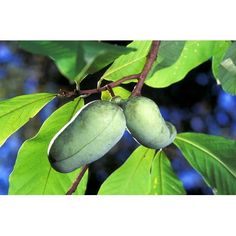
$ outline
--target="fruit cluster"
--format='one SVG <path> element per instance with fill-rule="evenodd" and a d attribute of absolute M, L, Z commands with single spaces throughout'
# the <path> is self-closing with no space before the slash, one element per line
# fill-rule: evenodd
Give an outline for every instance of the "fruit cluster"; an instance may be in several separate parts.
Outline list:
<path fill-rule="evenodd" d="M 112 98 L 111 101 L 105 101 L 97 100 L 89 103 L 76 113 L 69 123 L 68 123 L 54 136 L 49 145 L 48 152 L 49 160 L 53 168 L 58 171 L 64 173 L 70 172 L 82 166 L 90 163 L 104 156 L 122 137 L 126 127 L 137 142 L 146 147 L 156 149 L 164 148 L 165 147 L 172 143 L 176 135 L 176 128 L 170 123 L 165 121 L 162 116 L 157 105 L 151 99 L 140 96 L 138 97 L 131 97 L 127 100 L 123 100 L 119 97 Z"/>

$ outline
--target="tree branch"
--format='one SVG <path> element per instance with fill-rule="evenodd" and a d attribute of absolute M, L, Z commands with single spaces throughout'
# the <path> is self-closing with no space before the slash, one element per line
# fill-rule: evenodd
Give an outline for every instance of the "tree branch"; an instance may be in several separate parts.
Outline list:
<path fill-rule="evenodd" d="M 134 79 L 138 79 L 138 82 L 134 88 L 132 92 L 132 96 L 140 96 L 141 94 L 141 90 L 143 86 L 145 80 L 155 61 L 157 56 L 160 44 L 160 41 L 153 41 L 149 52 L 147 56 L 146 62 L 141 73 L 132 75 L 126 76 L 116 81 L 109 83 L 104 86 L 94 89 L 82 90 L 78 90 L 70 91 L 60 90 L 58 94 L 60 96 L 66 97 L 70 97 L 84 95 L 90 96 L 89 95 L 97 93 L 102 93 L 100 92 L 108 90 L 112 91 L 112 88 L 116 87 L 126 81 Z"/>
<path fill-rule="evenodd" d="M 85 94 L 90 95 L 95 93 L 99 93 L 103 91 L 108 90 L 108 88 L 112 88 L 116 87 L 126 81 L 133 79 L 138 79 L 140 75 L 141 74 L 136 74 L 132 75 L 126 76 L 121 79 L 114 82 L 112 82 L 102 87 L 94 89 L 86 90 L 81 90 L 77 92 L 80 94 Z"/>
<path fill-rule="evenodd" d="M 160 44 L 160 41 L 153 41 L 151 47 L 151 48 L 148 55 L 147 56 L 146 64 L 145 64 L 143 69 L 140 75 L 139 80 L 132 92 L 132 96 L 140 96 L 141 94 L 141 90 L 144 84 L 144 82 L 156 59 L 158 52 Z"/>
<path fill-rule="evenodd" d="M 85 173 L 88 168 L 88 165 L 84 165 L 86 166 L 83 166 L 81 171 L 77 178 L 76 179 L 73 183 L 70 188 L 67 192 L 66 195 L 72 195 L 76 190 L 81 180 Z"/>

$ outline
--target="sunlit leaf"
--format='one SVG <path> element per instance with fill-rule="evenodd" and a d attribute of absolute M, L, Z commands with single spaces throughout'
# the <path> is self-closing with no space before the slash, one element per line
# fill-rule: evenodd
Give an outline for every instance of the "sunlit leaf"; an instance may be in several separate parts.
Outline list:
<path fill-rule="evenodd" d="M 149 194 L 151 187 L 151 172 L 150 174 L 152 162 L 155 154 L 155 150 L 146 148 L 142 146 L 135 150 L 123 165 L 109 176 L 102 185 L 98 193 L 98 194 L 105 195 L 142 195 Z"/>
<path fill-rule="evenodd" d="M 148 54 L 150 46 L 151 46 L 151 41 L 134 41 L 128 45 L 127 48 L 133 48 L 137 50 L 133 52 L 131 52 L 127 55 L 123 55 L 116 59 L 114 62 L 105 73 L 102 77 L 102 79 L 105 79 L 111 81 L 115 81 L 122 78 L 122 77 L 134 74 L 140 73 L 145 63 L 147 54 Z"/>
<path fill-rule="evenodd" d="M 182 133 L 178 134 L 174 142 L 181 151 L 189 163 L 200 173 L 216 194 L 236 194 L 236 141 L 218 136 L 213 136 L 204 134 L 192 133 Z"/>
<path fill-rule="evenodd" d="M 152 77 L 153 74 L 162 69 L 166 67 L 168 67 L 175 63 L 177 61 L 181 54 L 185 45 L 185 41 L 161 41 L 160 47 L 158 51 L 158 55 L 156 60 L 150 72 L 149 72 L 147 80 Z"/>
<path fill-rule="evenodd" d="M 151 173 L 152 178 L 152 182 L 150 194 L 163 195 L 180 195 L 185 194 L 185 191 L 181 182 L 177 177 L 173 171 L 170 162 L 167 157 L 165 153 L 162 151 L 158 151 L 153 161 Z"/>
<path fill-rule="evenodd" d="M 122 77 L 134 74 L 140 73 L 142 70 L 146 61 L 146 58 L 149 52 L 152 41 L 135 41 L 128 45 L 128 47 L 138 49 L 134 52 L 132 52 L 127 55 L 123 55 L 116 59 L 112 65 L 105 73 L 101 78 L 108 80 L 115 81 L 122 78 Z M 181 53 L 183 49 L 185 42 L 183 41 L 162 41 L 159 50 L 157 59 L 150 73 L 151 74 L 155 73 L 156 71 L 171 65 L 177 60 Z M 131 80 L 134 81 L 136 80 Z M 129 82 L 131 81 L 126 81 Z"/>
<path fill-rule="evenodd" d="M 51 168 L 51 166 L 48 160 L 47 151 L 49 143 L 53 137 L 73 116 L 83 105 L 83 101 L 80 97 L 66 104 L 54 112 L 44 123 L 35 137 L 24 142 L 19 151 L 13 171 L 10 176 L 9 194 L 49 194 L 65 194 L 77 176 L 80 172 L 80 169 L 74 171 L 66 174 L 58 172 Z M 86 187 L 88 174 L 86 173 L 80 183 L 75 194 L 84 194 Z"/>
<path fill-rule="evenodd" d="M 185 45 L 181 53 L 181 54 L 175 63 L 168 67 L 159 70 L 146 80 L 146 84 L 152 87 L 160 88 L 161 87 L 166 87 L 181 80 L 186 76 L 189 71 L 211 58 L 213 56 L 215 44 L 218 41 L 186 41 Z"/>
<path fill-rule="evenodd" d="M 45 93 L 37 93 L 35 94 L 26 95 L 18 96 L 13 98 L 0 101 L 0 146 L 3 145 L 6 140 L 11 135 L 26 123 L 33 117 L 49 102 L 57 96 L 55 94 Z"/>

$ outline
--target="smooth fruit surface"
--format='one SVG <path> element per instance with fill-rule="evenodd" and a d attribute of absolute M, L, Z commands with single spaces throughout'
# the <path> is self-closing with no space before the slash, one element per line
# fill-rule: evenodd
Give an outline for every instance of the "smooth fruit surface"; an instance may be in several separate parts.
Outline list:
<path fill-rule="evenodd" d="M 135 139 L 141 144 L 149 148 L 158 149 L 163 148 L 167 146 L 172 143 L 175 138 L 176 134 L 176 130 L 174 126 L 169 122 L 165 122 L 156 103 L 150 99 L 145 97 L 140 96 L 138 97 L 132 97 L 128 99 L 126 103 L 122 106 L 123 108 L 126 119 L 127 127 L 130 132 Z"/>
<path fill-rule="evenodd" d="M 59 131 L 52 140 L 48 150 L 49 160 L 53 168 L 60 172 L 70 172 L 86 164 L 88 164 L 100 158 L 105 154 L 121 139 L 126 127 L 125 117 L 121 108 L 115 104 L 107 101 L 99 101 L 101 100 L 91 102 L 81 109 L 72 119 L 72 120 Z"/>

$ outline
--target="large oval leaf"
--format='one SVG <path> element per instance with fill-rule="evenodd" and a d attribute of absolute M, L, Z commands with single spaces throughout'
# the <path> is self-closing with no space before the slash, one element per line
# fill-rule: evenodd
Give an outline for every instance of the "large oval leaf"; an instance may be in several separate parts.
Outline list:
<path fill-rule="evenodd" d="M 149 194 L 151 187 L 151 176 L 150 172 L 153 158 L 155 154 L 155 150 L 146 148 L 142 146 L 136 149 L 122 166 L 110 175 L 102 185 L 98 193 L 98 194 L 103 195 L 140 195 Z"/>
<path fill-rule="evenodd" d="M 147 56 L 151 45 L 151 41 L 135 41 L 128 45 L 128 47 L 138 49 L 134 52 L 132 52 L 127 55 L 123 55 L 116 59 L 112 65 L 105 73 L 101 78 L 108 80 L 115 81 L 121 78 L 132 74 L 136 74 L 141 72 L 146 61 Z M 162 41 L 159 50 L 157 59 L 154 65 L 150 74 L 151 75 L 162 68 L 167 67 L 171 65 L 177 60 L 181 53 L 184 47 L 185 41 Z M 126 81 L 129 83 L 130 81 Z"/>
<path fill-rule="evenodd" d="M 158 54 L 157 58 L 148 75 L 147 80 L 152 77 L 153 74 L 162 69 L 170 66 L 176 62 L 179 58 L 182 52 L 186 42 L 184 41 L 161 41 L 160 47 L 158 51 Z"/>
<path fill-rule="evenodd" d="M 140 73 L 145 63 L 147 54 L 148 54 L 151 45 L 151 41 L 134 41 L 127 46 L 127 48 L 133 48 L 137 50 L 126 55 L 123 55 L 116 59 L 114 62 L 105 73 L 102 77 L 101 79 L 105 79 L 111 81 L 115 81 L 122 78 L 122 77 L 134 74 Z"/>
<path fill-rule="evenodd" d="M 155 156 L 154 160 L 153 161 L 151 173 L 152 178 L 152 182 L 150 194 L 161 195 L 181 195 L 185 194 L 185 191 L 181 182 L 177 177 L 173 171 L 170 162 L 167 157 L 165 153 L 163 151 L 159 151 Z"/>
<path fill-rule="evenodd" d="M 213 54 L 215 45 L 215 41 L 187 41 L 184 47 L 180 56 L 175 63 L 170 66 L 157 71 L 152 75 L 148 77 L 145 83 L 150 86 L 158 88 L 162 87 L 166 87 L 172 84 L 181 80 L 186 76 L 189 71 L 211 58 Z"/>
<path fill-rule="evenodd" d="M 190 164 L 203 176 L 205 180 L 213 189 L 216 194 L 236 194 L 236 141 L 228 139 L 222 137 L 206 135 L 207 134 L 187 133 L 182 133 L 178 134 L 174 142 L 181 151 Z"/>
<path fill-rule="evenodd" d="M 92 74 L 106 66 L 112 62 L 118 57 L 123 54 L 133 51 L 133 49 L 101 42 L 91 41 L 21 41 L 20 46 L 24 49 L 32 53 L 48 56 L 54 60 L 58 68 L 63 75 L 69 79 L 78 81 L 78 83 L 82 81 L 83 78 L 89 74 Z"/>
<path fill-rule="evenodd" d="M 65 194 L 77 176 L 81 172 L 79 170 L 66 174 L 59 173 L 52 169 L 47 156 L 48 145 L 53 137 L 72 117 L 83 105 L 83 99 L 78 98 L 73 101 L 66 104 L 52 114 L 44 123 L 35 137 L 24 142 L 19 151 L 14 169 L 10 176 L 9 194 Z M 76 194 L 84 194 L 86 188 L 87 178 L 87 173 L 86 173 L 77 189 Z"/>
<path fill-rule="evenodd" d="M 0 101 L 0 146 L 4 144 L 8 137 L 29 121 L 29 119 L 33 117 L 48 103 L 57 96 L 55 94 L 45 93 L 37 93 L 39 94 L 34 94 L 18 96 L 13 98 Z"/>

